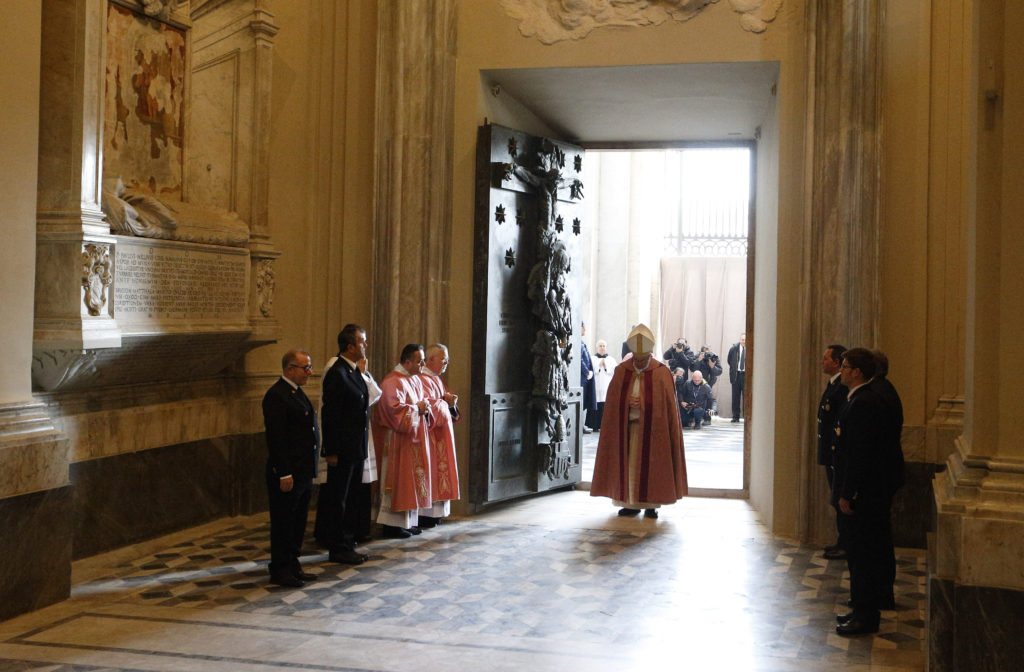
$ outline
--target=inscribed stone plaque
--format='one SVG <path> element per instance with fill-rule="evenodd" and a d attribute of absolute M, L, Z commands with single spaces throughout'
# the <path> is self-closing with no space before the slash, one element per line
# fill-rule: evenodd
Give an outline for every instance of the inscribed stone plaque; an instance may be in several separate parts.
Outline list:
<path fill-rule="evenodd" d="M 114 318 L 128 325 L 133 322 L 157 320 L 174 320 L 210 322 L 236 326 L 246 321 L 249 266 L 249 253 L 242 249 L 125 237 L 117 237 L 114 291 Z"/>

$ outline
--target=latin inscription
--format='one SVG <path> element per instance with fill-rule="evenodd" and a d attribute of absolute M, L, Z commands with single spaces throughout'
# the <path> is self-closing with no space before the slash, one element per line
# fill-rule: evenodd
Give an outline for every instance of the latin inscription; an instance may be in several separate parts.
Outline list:
<path fill-rule="evenodd" d="M 223 319 L 242 318 L 246 315 L 248 256 L 235 254 L 223 254 L 187 248 L 140 246 L 118 244 L 116 248 L 114 306 L 115 318 Z"/>

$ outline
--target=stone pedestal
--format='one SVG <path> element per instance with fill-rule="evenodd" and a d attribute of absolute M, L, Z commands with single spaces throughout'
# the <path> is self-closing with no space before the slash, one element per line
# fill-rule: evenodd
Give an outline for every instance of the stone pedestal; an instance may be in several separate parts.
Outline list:
<path fill-rule="evenodd" d="M 994 671 L 1016 669 L 1024 656 L 1024 641 L 1020 636 L 1021 615 L 1024 611 L 1024 459 L 972 456 L 968 441 L 961 437 L 945 471 L 935 477 L 937 524 L 935 542 L 931 549 L 928 604 L 929 670 L 942 672 L 958 670 Z"/>
<path fill-rule="evenodd" d="M 55 429 L 42 404 L 34 402 L 0 405 L 0 539 L 4 540 L 3 560 L 0 565 L 0 620 L 65 599 L 70 594 L 71 520 L 71 489 L 68 483 L 69 446 L 67 440 Z"/>

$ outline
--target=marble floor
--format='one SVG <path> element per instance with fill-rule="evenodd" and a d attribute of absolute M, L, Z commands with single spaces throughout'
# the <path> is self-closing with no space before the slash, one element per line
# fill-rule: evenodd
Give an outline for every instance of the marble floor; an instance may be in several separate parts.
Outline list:
<path fill-rule="evenodd" d="M 266 515 L 228 519 L 74 564 L 72 599 L 0 624 L 0 671 L 196 670 L 200 671 L 323 670 L 327 671 L 440 670 L 641 670 L 655 664 L 682 670 L 840 671 L 923 670 L 924 552 L 904 550 L 898 552 L 897 610 L 884 612 L 880 634 L 846 639 L 834 634 L 834 615 L 845 612 L 848 585 L 843 562 L 823 560 L 819 551 L 770 535 L 746 501 L 688 498 L 663 510 L 659 521 L 619 518 L 610 502 L 572 490 L 502 506 L 470 519 L 454 520 L 409 540 L 377 540 L 363 547 L 372 559 L 358 568 L 328 563 L 323 551 L 311 548 L 302 563 L 319 578 L 299 590 L 268 586 L 266 572 L 268 525 Z"/>
<path fill-rule="evenodd" d="M 711 423 L 698 430 L 687 428 L 683 430 L 688 479 L 689 487 L 716 490 L 741 490 L 743 486 L 743 457 L 744 423 L 732 423 L 729 419 L 715 416 Z M 581 467 L 583 483 L 589 483 L 592 479 L 596 450 L 600 434 L 595 432 L 583 435 Z"/>

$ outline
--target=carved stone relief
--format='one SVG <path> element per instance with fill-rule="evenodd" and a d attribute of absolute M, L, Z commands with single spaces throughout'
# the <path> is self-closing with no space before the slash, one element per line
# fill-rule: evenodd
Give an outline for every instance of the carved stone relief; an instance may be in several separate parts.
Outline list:
<path fill-rule="evenodd" d="M 569 39 L 582 39 L 595 29 L 603 27 L 641 27 L 661 24 L 668 20 L 683 22 L 693 18 L 708 6 L 721 0 L 618 0 L 611 2 L 603 0 L 499 0 L 507 15 L 518 21 L 520 33 L 526 37 L 535 37 L 546 45 Z M 768 23 L 776 19 L 784 0 L 726 0 L 739 17 L 740 26 L 745 30 L 756 33 L 765 32 Z"/>
<path fill-rule="evenodd" d="M 213 206 L 199 205 L 178 200 L 167 200 L 159 198 L 146 189 L 126 187 L 121 178 L 104 181 L 102 207 L 110 226 L 111 233 L 159 239 L 239 247 L 245 246 L 249 239 L 249 226 L 236 214 Z"/>
<path fill-rule="evenodd" d="M 113 271 L 109 245 L 89 243 L 82 247 L 82 276 L 81 280 L 84 291 L 83 298 L 88 313 L 93 316 L 101 315 L 106 305 L 107 297 L 107 291 L 113 280 Z"/>
<path fill-rule="evenodd" d="M 209 376 L 221 370 L 253 347 L 276 340 L 278 325 L 271 318 L 274 279 L 268 263 L 255 275 L 256 260 L 277 256 L 267 233 L 249 223 L 266 212 L 266 178 L 253 163 L 270 142 L 254 119 L 264 113 L 260 106 L 224 106 L 235 112 L 228 144 L 207 143 L 209 134 L 194 138 L 195 128 L 224 130 L 220 119 L 196 114 L 194 102 L 208 90 L 195 88 L 188 69 L 224 57 L 234 61 L 235 78 L 228 82 L 229 103 L 240 97 L 270 103 L 273 19 L 261 0 L 94 0 L 84 3 L 47 0 L 53 19 L 44 23 L 40 100 L 56 113 L 40 118 L 40 208 L 37 268 L 33 384 L 38 391 L 68 391 Z M 194 193 L 187 188 L 189 148 L 196 143 L 215 146 L 194 172 L 216 162 L 216 174 L 229 176 L 230 197 L 220 198 L 222 191 Z M 98 113 L 100 118 L 83 118 L 80 125 L 66 123 L 75 109 Z M 68 180 L 66 165 L 82 165 L 81 177 Z M 82 239 L 69 242 L 66 230 L 81 226 Z M 192 180 L 209 177 L 205 170 Z"/>
<path fill-rule="evenodd" d="M 260 312 L 265 317 L 270 317 L 272 314 L 272 308 L 275 286 L 275 276 L 273 268 L 273 259 L 262 259 L 257 262 L 255 270 L 256 288 Z"/>

